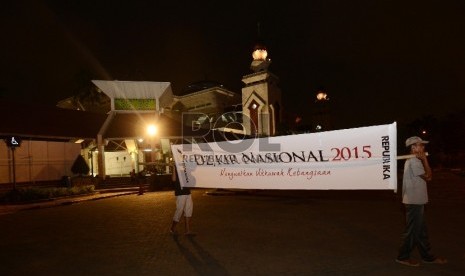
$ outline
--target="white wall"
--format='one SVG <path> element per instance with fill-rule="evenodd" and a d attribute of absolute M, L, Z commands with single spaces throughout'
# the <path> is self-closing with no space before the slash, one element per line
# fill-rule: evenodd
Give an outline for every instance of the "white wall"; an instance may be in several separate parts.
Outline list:
<path fill-rule="evenodd" d="M 105 152 L 105 160 L 106 174 L 109 175 L 113 175 L 117 176 L 128 175 L 131 171 L 133 168 L 133 162 L 131 158 L 131 155 L 126 151 L 120 151 L 116 152 Z"/>

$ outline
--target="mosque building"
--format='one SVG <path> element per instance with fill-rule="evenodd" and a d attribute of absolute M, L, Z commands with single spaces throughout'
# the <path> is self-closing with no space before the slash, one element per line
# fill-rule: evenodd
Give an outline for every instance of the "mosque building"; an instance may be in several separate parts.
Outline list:
<path fill-rule="evenodd" d="M 22 161 L 16 167 L 17 174 L 25 179 L 18 180 L 32 182 L 52 179 L 64 175 L 70 175 L 69 164 L 75 157 L 77 148 L 88 163 L 91 175 L 105 177 L 109 175 L 127 175 L 133 171 L 138 172 L 149 168 L 154 169 L 159 173 L 168 173 L 169 167 L 165 165 L 170 161 L 170 143 L 196 143 L 273 136 L 277 134 L 278 126 L 282 119 L 281 91 L 278 85 L 280 79 L 268 70 L 271 63 L 266 48 L 258 43 L 252 52 L 251 73 L 242 77 L 243 87 L 241 93 L 230 91 L 217 82 L 209 81 L 194 82 L 180 95 L 175 95 L 169 82 L 92 80 L 92 84 L 103 94 L 98 95 L 102 109 L 106 108 L 109 112 L 94 113 L 81 111 L 87 109 L 86 104 L 71 98 L 60 101 L 57 105 L 61 111 L 54 110 L 54 120 L 50 120 L 45 112 L 30 119 L 15 117 L 10 129 L 0 130 L 0 136 L 9 137 L 13 135 L 23 138 L 23 147 L 18 147 L 15 151 Z M 49 132 L 34 132 L 21 128 L 25 124 L 22 120 L 28 120 L 32 127 L 34 120 L 48 121 L 52 128 Z M 58 148 L 64 163 L 52 168 L 47 163 L 40 165 L 35 161 L 54 155 L 52 148 Z M 75 122 L 72 135 L 56 119 L 68 112 L 70 117 L 66 122 Z M 11 161 L 6 161 L 4 172 L 0 172 L 0 183 L 11 182 Z M 5 160 L 11 160 L 11 153 L 3 143 L 0 147 L 0 155 L 5 155 Z M 45 147 L 52 150 L 43 153 L 38 149 Z M 154 133 L 148 134 L 147 129 L 150 125 L 153 129 Z M 79 130 L 83 131 L 86 127 L 86 135 L 80 135 Z M 24 156 L 28 156 L 28 162 L 24 162 Z M 74 150 L 61 150 L 68 147 Z M 59 143 L 52 147 L 51 143 Z"/>
<path fill-rule="evenodd" d="M 170 163 L 170 143 L 195 143 L 267 136 L 274 136 L 277 132 L 277 127 L 282 117 L 281 91 L 278 86 L 279 79 L 268 70 L 271 61 L 267 56 L 267 49 L 261 45 L 257 45 L 252 53 L 251 74 L 243 76 L 242 81 L 245 85 L 242 89 L 242 95 L 228 90 L 218 83 L 210 81 L 197 82 L 189 85 L 182 95 L 176 96 L 172 91 L 170 83 L 166 82 L 142 82 L 93 80 L 93 82 L 104 94 L 110 98 L 111 108 L 106 121 L 100 130 L 95 141 L 88 149 L 92 158 L 97 159 L 91 163 L 99 165 L 93 171 L 97 172 L 103 169 L 108 173 L 113 168 L 122 168 L 117 162 L 124 160 L 132 160 L 131 164 L 125 164 L 126 171 L 130 169 L 141 170 L 140 164 Z M 144 134 L 144 127 L 150 124 L 156 125 L 160 132 L 150 138 Z M 109 142 L 120 146 L 113 150 L 107 147 Z M 144 138 L 152 140 L 149 144 L 141 142 Z M 122 127 L 123 123 L 133 122 L 126 127 Z"/>

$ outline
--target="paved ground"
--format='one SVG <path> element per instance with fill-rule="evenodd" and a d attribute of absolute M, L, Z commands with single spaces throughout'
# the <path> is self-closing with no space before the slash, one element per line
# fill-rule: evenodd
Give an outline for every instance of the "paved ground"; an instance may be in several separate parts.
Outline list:
<path fill-rule="evenodd" d="M 171 191 L 146 193 L 140 197 L 136 194 L 89 201 L 69 202 L 53 208 L 37 208 L 0 215 L 0 275 L 7 275 L 465 275 L 465 178 L 448 173 L 438 173 L 430 188 L 431 201 L 426 211 L 433 251 L 450 259 L 447 265 L 424 264 L 416 268 L 403 266 L 394 262 L 404 222 L 399 196 L 390 191 L 252 191 L 246 194 L 225 193 L 221 196 L 208 195 L 209 190 L 195 189 L 194 194 L 194 230 L 199 234 L 193 238 L 169 235 L 168 230 L 174 208 L 174 197 Z"/>

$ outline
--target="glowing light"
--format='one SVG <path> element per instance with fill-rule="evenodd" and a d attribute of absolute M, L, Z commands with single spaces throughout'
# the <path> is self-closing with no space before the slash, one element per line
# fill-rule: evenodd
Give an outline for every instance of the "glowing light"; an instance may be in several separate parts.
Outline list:
<path fill-rule="evenodd" d="M 266 60 L 267 56 L 267 50 L 265 49 L 257 49 L 253 51 L 252 56 L 254 60 Z"/>
<path fill-rule="evenodd" d="M 325 100 L 329 100 L 329 98 L 328 98 L 326 93 L 322 92 L 319 92 L 316 97 L 317 97 L 317 100 L 320 101 Z"/>
<path fill-rule="evenodd" d="M 147 134 L 150 136 L 155 136 L 157 132 L 157 127 L 154 125 L 149 125 L 147 128 Z"/>

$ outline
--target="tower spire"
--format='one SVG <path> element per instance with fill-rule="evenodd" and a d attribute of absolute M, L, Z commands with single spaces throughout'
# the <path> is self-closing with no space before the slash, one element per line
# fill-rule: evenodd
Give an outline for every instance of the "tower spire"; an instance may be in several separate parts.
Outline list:
<path fill-rule="evenodd" d="M 252 54 L 253 60 L 250 67 L 252 71 L 257 72 L 262 71 L 266 71 L 268 68 L 271 62 L 271 60 L 267 58 L 268 53 L 266 47 L 262 41 L 260 25 L 260 22 L 257 22 L 257 41 L 254 46 Z"/>
<path fill-rule="evenodd" d="M 257 22 L 257 37 L 260 42 L 261 39 L 260 26 L 260 22 Z"/>

